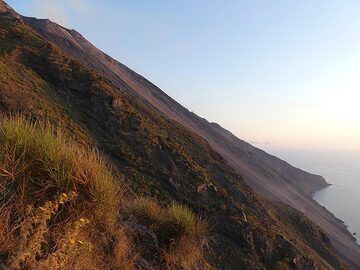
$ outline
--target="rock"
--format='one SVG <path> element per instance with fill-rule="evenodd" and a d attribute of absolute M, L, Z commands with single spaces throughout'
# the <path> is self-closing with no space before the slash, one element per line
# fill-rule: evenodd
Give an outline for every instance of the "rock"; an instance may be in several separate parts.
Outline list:
<path fill-rule="evenodd" d="M 124 222 L 125 227 L 130 231 L 135 241 L 140 248 L 139 252 L 141 253 L 141 257 L 145 259 L 148 263 L 155 264 L 155 265 L 159 263 L 160 251 L 158 240 L 156 234 L 146 227 L 132 222 Z M 141 262 L 142 265 L 146 262 Z"/>

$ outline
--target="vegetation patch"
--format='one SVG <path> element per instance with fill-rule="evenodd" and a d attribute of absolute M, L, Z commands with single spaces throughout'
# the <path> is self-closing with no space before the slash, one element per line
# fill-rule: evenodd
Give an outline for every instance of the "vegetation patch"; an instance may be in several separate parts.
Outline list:
<path fill-rule="evenodd" d="M 205 256 L 205 251 L 209 249 L 208 236 L 208 225 L 204 220 L 196 216 L 190 209 L 185 206 L 173 203 L 166 207 L 160 207 L 154 200 L 147 198 L 139 198 L 132 202 L 128 207 L 128 212 L 130 217 L 133 221 L 137 222 L 155 232 L 157 238 L 163 261 L 167 269 L 206 269 L 210 266 L 206 263 Z"/>
<path fill-rule="evenodd" d="M 12 117 L 2 117 L 0 122 L 0 265 L 13 269 L 202 269 L 205 264 L 204 251 L 206 244 L 206 223 L 194 215 L 188 208 L 175 204 L 162 208 L 153 200 L 139 197 L 134 200 L 127 199 L 126 208 L 119 201 L 125 201 L 123 193 L 113 176 L 106 161 L 95 149 L 85 149 L 70 141 L 61 130 L 56 130 L 48 124 L 27 121 L 22 115 Z M 156 243 L 159 250 L 156 261 L 149 261 L 138 251 L 148 249 L 147 244 L 137 241 L 134 237 L 137 232 L 124 225 L 125 216 L 132 221 L 132 228 L 144 227 L 160 241 Z"/>

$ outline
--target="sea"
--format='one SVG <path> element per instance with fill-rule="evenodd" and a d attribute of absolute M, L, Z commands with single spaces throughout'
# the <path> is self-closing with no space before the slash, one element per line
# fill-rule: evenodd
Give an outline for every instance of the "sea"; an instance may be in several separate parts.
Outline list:
<path fill-rule="evenodd" d="M 281 151 L 271 150 L 270 153 L 286 161 L 296 167 L 315 174 L 322 175 L 331 186 L 323 189 L 314 194 L 314 199 L 320 204 L 324 206 L 337 217 L 342 220 L 360 244 L 360 151 L 319 151 L 301 150 Z"/>

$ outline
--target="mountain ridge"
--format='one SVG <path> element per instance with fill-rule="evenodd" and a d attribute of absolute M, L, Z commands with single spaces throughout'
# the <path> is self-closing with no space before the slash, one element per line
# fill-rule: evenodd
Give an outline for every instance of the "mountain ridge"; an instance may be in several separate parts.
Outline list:
<path fill-rule="evenodd" d="M 328 186 L 325 180 L 320 176 L 313 175 L 291 166 L 287 163 L 258 149 L 239 139 L 230 132 L 213 124 L 191 112 L 173 99 L 155 85 L 127 67 L 99 50 L 85 39 L 82 35 L 75 31 L 58 26 L 63 30 L 58 31 L 57 27 L 52 28 L 52 32 L 38 26 L 36 18 L 22 17 L 28 24 L 43 37 L 56 44 L 70 56 L 77 59 L 87 66 L 96 70 L 115 84 L 125 89 L 129 95 L 139 97 L 151 108 L 159 112 L 165 116 L 178 122 L 207 140 L 213 148 L 223 156 L 238 172 L 242 174 L 249 185 L 257 192 L 268 198 L 278 200 L 288 204 L 303 212 L 322 228 L 328 231 L 330 238 L 342 255 L 353 263 L 360 265 L 360 247 L 355 243 L 354 238 L 347 230 L 343 223 L 334 217 L 332 213 L 326 210 L 311 198 L 315 191 Z M 69 35 L 77 40 L 72 44 L 68 39 Z M 77 50 L 77 46 L 81 51 Z"/>
<path fill-rule="evenodd" d="M 170 121 L 152 112 L 151 97 L 159 97 L 166 102 L 168 96 L 164 96 L 149 82 L 135 73 L 123 71 L 126 75 L 122 78 L 115 78 L 117 82 L 112 84 L 108 81 L 63 55 L 55 45 L 45 43 L 18 21 L 13 21 L 3 18 L 1 37 L 4 43 L 0 44 L 3 64 L 1 68 L 3 73 L 0 82 L 1 93 L 0 104 L 3 112 L 20 109 L 32 117 L 42 118 L 49 117 L 55 121 L 61 121 L 78 133 L 79 138 L 88 138 L 84 141 L 94 141 L 118 163 L 126 163 L 120 166 L 129 170 L 126 175 L 132 179 L 135 188 L 139 189 L 139 183 L 145 186 L 152 185 L 166 192 L 160 196 L 171 196 L 197 206 L 196 200 L 204 200 L 208 197 L 217 200 L 230 200 L 218 194 L 219 185 L 225 187 L 234 205 L 239 205 L 249 210 L 248 215 L 253 212 L 255 221 L 259 222 L 258 212 L 262 213 L 268 223 L 278 227 L 283 223 L 274 224 L 272 220 L 264 209 L 266 202 L 258 201 L 257 197 L 225 163 L 221 156 L 211 149 L 203 137 L 184 130 L 177 124 Z M 252 254 L 254 262 L 261 262 L 269 266 L 268 251 L 276 260 L 276 250 L 262 250 L 249 238 L 256 239 L 265 245 L 266 232 L 251 221 L 251 226 L 246 229 L 247 221 L 236 216 L 239 210 L 231 206 L 233 214 L 220 217 L 225 219 L 227 231 L 223 232 L 230 238 L 238 237 L 239 243 L 246 242 L 242 248 Z M 146 157 L 149 151 L 157 159 L 161 160 L 164 172 L 153 169 L 157 174 L 158 181 L 149 180 L 144 182 L 141 177 L 155 178 L 146 167 L 155 165 L 147 160 L 141 159 L 140 153 Z M 145 93 L 149 99 L 136 100 L 130 99 L 137 93 L 134 88 L 141 81 L 149 87 L 148 92 L 138 89 L 140 94 Z M 193 186 L 189 180 L 183 183 L 178 179 L 183 179 L 183 166 L 188 163 L 197 168 L 194 172 L 191 167 L 186 169 L 197 186 Z M 186 113 L 206 129 L 209 123 L 181 107 L 180 111 Z M 183 150 L 176 150 L 176 143 L 172 137 L 178 133 L 178 141 L 185 144 Z M 130 176 L 138 163 L 144 166 L 137 175 L 139 179 Z M 71 48 L 84 47 L 79 39 L 76 45 L 70 42 L 64 45 L 68 47 L 68 55 Z M 226 132 L 218 128 L 208 130 L 207 136 Z M 286 246 L 288 240 L 276 238 L 270 241 Z M 169 136 L 169 131 L 161 128 L 161 123 L 175 131 Z M 151 145 L 155 142 L 155 149 L 147 149 L 143 141 Z M 41 36 L 48 40 L 51 33 L 44 31 Z M 165 111 L 170 109 L 163 104 L 156 109 Z M 21 89 L 13 85 L 13 79 L 20 83 Z M 52 42 L 61 45 L 57 35 Z M 18 70 L 19 74 L 13 72 L 13 78 L 8 76 L 14 69 Z M 21 73 L 26 73 L 28 82 L 23 80 Z M 78 58 L 81 53 L 73 51 L 74 58 Z M 128 83 L 132 75 L 138 81 Z M 21 17 L 31 27 L 29 18 Z M 168 135 L 155 135 L 155 130 Z M 41 22 L 59 28 L 48 21 Z M 187 162 L 180 161 L 177 157 L 183 157 Z M 335 255 L 334 258 L 334 266 L 338 263 Z M 162 174 L 169 171 L 171 177 Z M 209 179 L 216 184 L 215 189 Z M 33 83 L 34 89 L 30 87 L 29 83 Z M 129 149 L 133 154 L 127 156 Z M 189 125 L 188 130 L 195 129 Z M 294 217 L 299 218 L 296 211 Z M 43 105 L 36 105 L 35 101 Z M 202 155 L 207 156 L 204 161 Z M 244 155 L 249 153 L 243 150 Z M 248 241 L 242 238 L 249 237 Z M 311 251 L 305 248 L 310 255 Z M 105 134 L 104 130 L 111 132 Z M 184 141 L 185 137 L 190 142 Z M 213 139 L 213 144 L 218 142 Z M 253 230 L 254 225 L 258 230 Z M 60 33 L 64 34 L 60 27 Z M 174 104 L 180 104 L 170 100 Z M 249 261 L 249 267 L 253 264 Z"/>

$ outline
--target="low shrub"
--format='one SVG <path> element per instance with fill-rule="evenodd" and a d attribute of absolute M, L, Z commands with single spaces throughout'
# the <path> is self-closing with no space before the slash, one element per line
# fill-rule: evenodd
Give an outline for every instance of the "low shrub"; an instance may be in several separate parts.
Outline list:
<path fill-rule="evenodd" d="M 207 238 L 208 228 L 207 223 L 202 219 L 198 217 L 188 208 L 180 204 L 173 203 L 166 209 L 164 211 L 160 226 L 158 232 L 159 237 L 165 245 L 166 247 L 163 251 L 166 264 L 169 269 L 176 269 L 180 267 L 182 269 L 206 269 L 207 266 L 204 253 L 206 248 L 208 248 L 208 236 Z"/>
<path fill-rule="evenodd" d="M 160 228 L 162 237 L 164 241 L 172 241 L 180 238 L 184 236 L 192 236 L 196 237 L 204 234 L 206 230 L 205 224 L 202 224 L 202 221 L 198 219 L 192 211 L 185 206 L 174 203 L 172 203 L 164 212 L 163 220 L 162 220 Z"/>
<path fill-rule="evenodd" d="M 161 251 L 161 260 L 167 269 L 183 269 L 187 270 L 202 269 L 207 269 L 207 264 L 205 258 L 205 252 L 208 247 L 208 227 L 206 221 L 196 216 L 190 209 L 185 206 L 173 203 L 167 207 L 161 208 L 154 200 L 147 198 L 138 198 L 129 204 L 127 211 L 131 220 L 148 228 L 156 233 Z"/>

